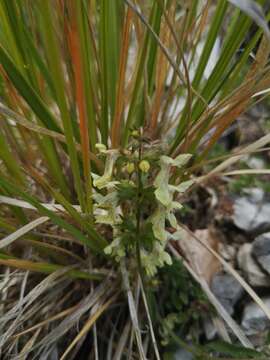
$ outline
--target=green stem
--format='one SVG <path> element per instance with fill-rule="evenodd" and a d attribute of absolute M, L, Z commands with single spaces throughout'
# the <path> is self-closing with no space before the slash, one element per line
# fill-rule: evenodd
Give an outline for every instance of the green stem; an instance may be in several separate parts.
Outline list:
<path fill-rule="evenodd" d="M 137 191 L 136 212 L 136 254 L 138 265 L 138 270 L 143 284 L 144 286 L 144 282 L 143 271 L 141 262 L 140 243 L 140 238 L 141 218 L 141 206 L 140 206 L 142 191 L 143 191 L 143 187 L 141 175 L 142 175 L 139 166 L 138 167 L 138 182 Z M 137 163 L 140 163 L 142 156 L 142 150 L 141 145 L 140 143 L 139 150 L 139 162 Z"/>

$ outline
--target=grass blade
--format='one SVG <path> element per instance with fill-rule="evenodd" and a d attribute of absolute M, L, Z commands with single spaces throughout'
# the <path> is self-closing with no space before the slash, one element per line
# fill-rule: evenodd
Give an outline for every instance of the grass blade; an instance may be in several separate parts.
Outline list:
<path fill-rule="evenodd" d="M 16 231 L 11 234 L 0 240 L 0 249 L 4 248 L 4 247 L 8 246 L 12 243 L 19 238 L 23 236 L 33 229 L 49 220 L 49 218 L 47 217 L 41 217 L 37 219 L 36 219 L 25 225 Z"/>
<path fill-rule="evenodd" d="M 42 262 L 34 262 L 27 260 L 23 260 L 1 253 L 0 254 L 0 264 L 5 266 L 12 267 L 19 269 L 27 270 L 40 273 L 47 274 L 51 274 L 58 270 L 64 270 L 65 268 L 64 266 Z M 72 269 L 73 270 L 67 270 L 66 275 L 72 278 L 91 280 L 102 280 L 105 276 L 101 274 L 90 273 Z"/>
<path fill-rule="evenodd" d="M 50 218 L 53 223 L 57 225 L 61 228 L 65 229 L 83 244 L 87 246 L 96 253 L 97 252 L 101 252 L 106 243 L 105 239 L 102 238 L 99 234 L 92 230 L 93 235 L 92 240 L 87 237 L 80 231 L 75 227 L 64 220 L 59 216 L 52 211 L 45 207 L 37 200 L 33 197 L 27 194 L 23 191 L 18 189 L 18 187 L 12 184 L 3 178 L 0 178 L 0 185 L 5 189 L 12 193 L 16 196 L 20 196 L 24 200 L 29 203 L 37 209 L 41 214 Z"/>

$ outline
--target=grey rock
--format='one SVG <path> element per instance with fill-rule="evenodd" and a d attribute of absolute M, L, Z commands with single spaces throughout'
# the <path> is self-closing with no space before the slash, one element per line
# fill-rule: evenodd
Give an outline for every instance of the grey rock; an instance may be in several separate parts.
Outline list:
<path fill-rule="evenodd" d="M 255 169 L 263 169 L 265 166 L 265 161 L 262 159 L 257 157 L 251 156 L 253 157 L 249 157 L 246 161 L 247 164 L 250 168 Z"/>
<path fill-rule="evenodd" d="M 246 189 L 247 195 L 242 197 L 237 198 L 234 204 L 234 209 L 233 220 L 236 226 L 241 229 L 249 232 L 258 231 L 262 232 L 270 229 L 270 203 L 264 200 L 264 194 L 262 190 L 253 188 L 251 189 Z"/>
<path fill-rule="evenodd" d="M 233 314 L 234 310 L 234 306 L 241 297 L 243 293 L 243 288 L 239 283 L 232 275 L 228 274 L 216 274 L 213 278 L 211 288 L 213 292 L 221 303 L 229 313 L 229 314 Z"/>
<path fill-rule="evenodd" d="M 252 254 L 256 259 L 258 263 L 262 266 L 262 268 L 270 274 L 270 232 L 268 232 L 256 237 L 253 243 Z"/>
<path fill-rule="evenodd" d="M 226 261 L 230 261 L 233 262 L 235 258 L 236 254 L 236 250 L 235 246 L 230 245 L 222 242 L 220 242 L 219 247 L 219 252 Z"/>
<path fill-rule="evenodd" d="M 192 353 L 189 352 L 184 349 L 181 349 L 181 348 L 175 352 L 174 356 L 174 360 L 193 360 L 193 356 Z"/>
<path fill-rule="evenodd" d="M 246 243 L 246 244 L 242 245 L 238 252 L 237 257 L 238 264 L 240 268 L 243 272 L 248 281 L 252 286 L 265 287 L 269 287 L 270 285 L 270 279 L 267 275 L 263 273 L 259 266 L 253 258 L 252 253 L 252 244 Z"/>
<path fill-rule="evenodd" d="M 265 196 L 263 189 L 255 187 L 253 188 L 247 188 L 243 189 L 243 193 L 247 196 L 252 203 L 259 203 L 263 201 Z"/>
<path fill-rule="evenodd" d="M 262 332 L 266 330 L 266 329 L 270 329 L 270 321 L 259 306 L 255 303 L 250 303 L 245 306 L 243 313 L 241 324 L 243 329 L 247 335 L 254 335 Z M 268 297 L 269 298 L 264 298 L 262 299 L 266 305 L 269 309 L 270 311 L 270 298 Z"/>

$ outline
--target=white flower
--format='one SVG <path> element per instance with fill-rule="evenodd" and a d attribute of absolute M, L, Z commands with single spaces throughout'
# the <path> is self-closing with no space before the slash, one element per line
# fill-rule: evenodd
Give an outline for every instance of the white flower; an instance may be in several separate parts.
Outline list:
<path fill-rule="evenodd" d="M 112 177 L 113 173 L 114 164 L 118 156 L 119 155 L 117 151 L 109 150 L 111 151 L 107 151 L 107 156 L 106 160 L 104 173 L 102 176 L 92 173 L 93 181 L 93 185 L 99 189 L 102 189 L 108 186 L 112 185 L 111 182 Z"/>
<path fill-rule="evenodd" d="M 173 159 L 167 156 L 161 156 L 160 163 L 160 170 L 154 182 L 154 186 L 156 187 L 155 194 L 156 198 L 160 204 L 154 214 L 152 215 L 151 220 L 153 227 L 153 231 L 156 238 L 164 242 L 167 238 L 165 228 L 165 219 L 168 219 L 172 227 L 177 228 L 177 221 L 174 215 L 174 211 L 183 208 L 181 204 L 173 200 L 173 196 L 175 192 L 183 193 L 193 184 L 193 180 L 186 181 L 177 186 L 171 185 L 169 183 L 170 170 L 171 166 L 181 167 L 188 162 L 192 155 L 190 154 L 182 154 L 177 157 Z"/>
<path fill-rule="evenodd" d="M 141 250 L 141 256 L 142 264 L 146 271 L 147 275 L 151 277 L 155 275 L 158 269 L 159 268 L 164 266 L 165 264 L 170 265 L 172 264 L 172 260 L 170 256 L 165 250 L 163 246 L 158 242 L 156 242 L 153 249 L 151 253 L 150 253 L 145 250 Z"/>
<path fill-rule="evenodd" d="M 121 244 L 121 239 L 120 237 L 116 237 L 111 243 L 111 244 L 107 246 L 104 250 L 104 253 L 108 255 L 110 255 L 116 258 L 118 261 L 125 256 L 125 249 L 122 243 Z"/>
<path fill-rule="evenodd" d="M 118 195 L 116 191 L 111 191 L 106 195 L 104 196 L 97 192 L 93 194 L 93 197 L 96 203 L 94 206 L 95 209 L 94 214 L 96 223 L 106 224 L 112 226 L 120 223 L 121 221 L 120 215 L 121 211 L 119 206 L 118 205 Z"/>
<path fill-rule="evenodd" d="M 165 242 L 167 239 L 167 233 L 165 229 L 166 209 L 162 204 L 159 204 L 153 215 L 151 216 L 150 220 L 152 224 L 152 227 L 155 238 L 161 240 L 159 241 Z"/>
<path fill-rule="evenodd" d="M 195 182 L 195 180 L 187 180 L 189 181 L 185 181 L 176 186 L 172 185 L 169 185 L 169 188 L 173 191 L 180 192 L 178 193 L 183 193 L 187 191 Z"/>

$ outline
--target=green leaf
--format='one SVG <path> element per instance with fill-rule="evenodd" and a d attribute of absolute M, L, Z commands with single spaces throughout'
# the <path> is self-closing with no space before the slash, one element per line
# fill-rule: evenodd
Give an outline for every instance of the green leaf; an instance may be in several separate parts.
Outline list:
<path fill-rule="evenodd" d="M 262 358 L 266 359 L 264 354 L 261 353 L 256 351 L 256 350 L 245 348 L 241 346 L 236 345 L 227 343 L 222 341 L 215 341 L 205 346 L 208 350 L 213 351 L 219 352 L 220 354 L 228 356 L 232 356 L 232 358 L 239 359 L 245 359 L 249 358 L 254 359 L 258 359 Z"/>

